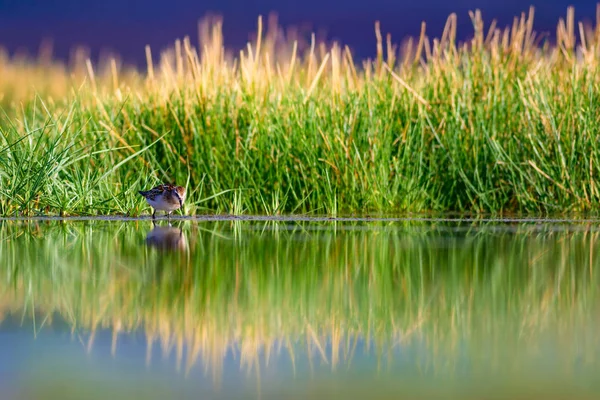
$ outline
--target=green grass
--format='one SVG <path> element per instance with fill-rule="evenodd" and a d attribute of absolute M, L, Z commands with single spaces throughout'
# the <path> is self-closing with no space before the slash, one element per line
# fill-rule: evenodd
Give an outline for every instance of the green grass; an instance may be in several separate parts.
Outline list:
<path fill-rule="evenodd" d="M 598 181 L 600 89 L 600 27 L 576 25 L 572 8 L 558 25 L 556 46 L 541 45 L 532 29 L 533 14 L 516 19 L 513 28 L 484 28 L 479 14 L 473 14 L 474 39 L 464 45 L 455 42 L 456 15 L 449 18 L 443 37 L 434 41 L 424 35 L 406 45 L 401 57 L 397 48 L 379 39 L 377 59 L 355 64 L 349 50 L 338 45 L 307 47 L 258 28 L 260 40 L 233 57 L 223 49 L 219 23 L 207 27 L 200 55 L 187 39 L 162 55 L 160 63 L 143 74 L 121 69 L 116 62 L 104 69 L 76 68 L 71 76 L 65 70 L 34 63 L 19 76 L 17 61 L 0 58 L 12 75 L 0 83 L 6 116 L 0 121 L 0 215 L 67 214 L 76 215 L 139 214 L 151 211 L 136 191 L 161 182 L 174 181 L 189 188 L 186 214 L 210 213 L 259 214 L 302 213 L 327 214 L 462 211 L 480 213 L 545 214 L 571 212 L 597 212 L 600 208 Z M 17 95 L 18 82 L 24 82 L 29 74 L 42 84 L 37 97 L 29 90 Z"/>

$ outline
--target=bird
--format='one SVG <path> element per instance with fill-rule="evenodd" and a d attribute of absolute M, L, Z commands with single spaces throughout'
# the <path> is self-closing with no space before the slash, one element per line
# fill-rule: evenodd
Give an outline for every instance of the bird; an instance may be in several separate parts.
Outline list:
<path fill-rule="evenodd" d="M 154 220 L 156 217 L 156 211 L 165 211 L 169 219 L 172 212 L 182 207 L 186 196 L 186 190 L 184 187 L 173 184 L 161 184 L 147 191 L 139 191 L 138 193 L 144 197 L 149 205 L 154 209 L 152 216 Z"/>

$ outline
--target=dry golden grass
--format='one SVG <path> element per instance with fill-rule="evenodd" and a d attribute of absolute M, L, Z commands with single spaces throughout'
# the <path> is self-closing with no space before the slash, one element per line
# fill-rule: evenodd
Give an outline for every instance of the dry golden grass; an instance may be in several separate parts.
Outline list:
<path fill-rule="evenodd" d="M 191 44 L 189 36 L 176 41 L 173 47 L 162 52 L 158 64 L 151 62 L 152 50 L 146 46 L 147 70 L 138 72 L 113 58 L 104 59 L 99 66 L 92 66 L 85 49 L 76 49 L 68 65 L 53 60 L 49 49 L 42 47 L 37 59 L 18 55 L 10 58 L 5 51 L 0 54 L 0 93 L 4 102 L 20 103 L 32 101 L 35 93 L 55 100 L 90 92 L 106 100 L 122 100 L 126 94 L 144 101 L 157 97 L 165 101 L 174 93 L 187 88 L 192 93 L 215 96 L 224 87 L 236 90 L 250 89 L 254 95 L 283 95 L 290 87 L 301 88 L 307 99 L 316 90 L 329 96 L 361 91 L 373 81 L 393 79 L 395 91 L 407 90 L 421 105 L 431 106 L 418 91 L 425 85 L 444 77 L 457 84 L 461 82 L 457 68 L 465 56 L 472 57 L 473 62 L 482 62 L 476 57 L 490 57 L 485 63 L 493 65 L 508 64 L 513 68 L 527 68 L 532 82 L 539 82 L 536 77 L 546 77 L 558 66 L 594 67 L 600 51 L 600 26 L 590 27 L 574 21 L 574 10 L 571 6 L 565 19 L 560 19 L 556 33 L 556 46 L 539 47 L 542 37 L 533 31 L 534 9 L 514 19 L 512 26 L 501 28 L 494 21 L 486 28 L 479 11 L 471 13 L 475 37 L 459 45 L 456 40 L 456 14 L 449 16 L 441 38 L 429 38 L 423 21 L 420 37 L 407 39 L 401 46 L 396 45 L 389 34 L 384 38 L 377 22 L 375 28 L 377 54 L 375 60 L 364 60 L 358 66 L 349 48 L 335 42 L 329 45 L 317 42 L 313 34 L 310 42 L 299 39 L 297 34 L 285 35 L 275 19 L 269 19 L 268 29 L 264 29 L 262 17 L 258 19 L 257 39 L 236 55 L 225 49 L 221 20 L 212 18 L 199 22 L 199 48 Z"/>

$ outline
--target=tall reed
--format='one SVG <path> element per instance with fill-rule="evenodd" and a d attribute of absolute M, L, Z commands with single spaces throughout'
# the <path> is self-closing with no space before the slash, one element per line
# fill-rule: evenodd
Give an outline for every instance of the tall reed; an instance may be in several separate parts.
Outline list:
<path fill-rule="evenodd" d="M 219 19 L 201 24 L 199 46 L 187 38 L 179 40 L 154 63 L 152 49 L 146 48 L 149 64 L 144 74 L 125 69 L 112 59 L 99 66 L 81 60 L 68 69 L 47 61 L 30 63 L 0 56 L 0 93 L 7 114 L 0 123 L 0 213 L 5 215 L 47 213 L 82 214 L 122 213 L 136 215 L 148 208 L 135 193 L 139 188 L 163 181 L 176 181 L 187 186 L 190 194 L 185 213 L 339 213 L 451 211 L 541 213 L 597 211 L 599 207 L 598 174 L 598 105 L 600 25 L 589 27 L 575 21 L 572 7 L 557 25 L 556 45 L 547 44 L 533 29 L 534 10 L 515 18 L 513 25 L 502 29 L 494 23 L 485 28 L 480 12 L 471 13 L 474 36 L 464 44 L 456 42 L 456 14 L 449 17 L 441 38 L 429 39 L 424 25 L 419 37 L 398 47 L 376 27 L 376 58 L 357 63 L 348 47 L 287 36 L 274 24 L 265 28 L 259 18 L 257 38 L 237 54 L 225 50 Z M 35 86 L 21 84 L 30 77 Z"/>

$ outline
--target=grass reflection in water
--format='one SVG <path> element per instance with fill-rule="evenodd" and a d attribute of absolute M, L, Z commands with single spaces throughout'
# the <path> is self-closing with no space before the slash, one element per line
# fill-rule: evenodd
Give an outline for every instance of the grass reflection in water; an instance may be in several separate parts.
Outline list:
<path fill-rule="evenodd" d="M 87 346 L 93 346 L 96 330 L 113 329 L 113 350 L 118 358 L 118 335 L 141 329 L 148 336 L 148 363 L 153 346 L 177 354 L 178 366 L 185 372 L 198 363 L 218 381 L 226 354 L 234 354 L 241 367 L 260 375 L 260 367 L 283 351 L 295 369 L 296 360 L 307 358 L 309 367 L 326 364 L 333 370 L 351 371 L 357 348 L 372 354 L 377 364 L 376 373 L 393 378 L 402 366 L 402 376 L 456 377 L 515 376 L 545 372 L 585 378 L 595 369 L 599 345 L 594 333 L 597 326 L 599 233 L 589 224 L 507 224 L 424 222 L 307 222 L 173 221 L 172 226 L 161 220 L 156 227 L 150 221 L 110 222 L 1 221 L 0 229 L 0 257 L 4 264 L 0 290 L 4 315 L 20 313 L 34 319 L 37 328 L 59 316 L 74 328 L 89 332 Z M 412 357 L 409 348 L 419 348 L 422 355 Z"/>

